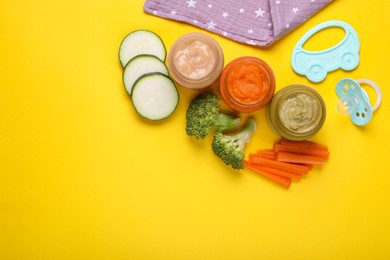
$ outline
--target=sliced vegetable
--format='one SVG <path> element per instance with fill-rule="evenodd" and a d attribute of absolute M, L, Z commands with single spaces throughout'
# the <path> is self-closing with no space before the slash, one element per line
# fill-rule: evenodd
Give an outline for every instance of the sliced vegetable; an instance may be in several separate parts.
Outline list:
<path fill-rule="evenodd" d="M 300 163 L 297 165 L 302 165 L 308 167 L 310 171 L 314 168 L 314 165 L 312 164 L 308 164 Z"/>
<path fill-rule="evenodd" d="M 321 165 L 325 163 L 326 161 L 326 159 L 321 157 L 298 154 L 283 152 L 279 152 L 276 156 L 276 160 L 282 162 L 293 163 L 306 164 Z"/>
<path fill-rule="evenodd" d="M 265 171 L 260 169 L 250 162 L 244 160 L 243 163 L 245 167 L 277 183 L 287 188 L 291 185 L 292 181 L 290 178 L 288 178 L 275 174 Z"/>
<path fill-rule="evenodd" d="M 302 146 L 298 146 L 293 144 L 275 144 L 274 147 L 274 151 L 275 153 L 284 152 L 299 154 L 304 155 L 321 157 L 326 159 L 329 158 L 329 151 L 321 149 L 306 148 Z"/>
<path fill-rule="evenodd" d="M 255 154 L 250 154 L 249 156 L 251 159 L 252 161 L 252 158 L 256 157 L 268 159 L 272 160 L 276 160 L 276 156 L 275 154 L 263 153 L 260 152 L 259 154 L 259 152 Z"/>
<path fill-rule="evenodd" d="M 263 150 L 258 150 L 257 153 L 260 154 L 264 154 L 275 155 L 275 153 L 273 149 L 261 149 Z"/>
<path fill-rule="evenodd" d="M 157 57 L 164 62 L 166 57 L 166 48 L 161 38 L 155 33 L 151 31 L 147 30 L 137 30 L 132 32 L 125 37 L 121 43 L 119 51 L 119 58 L 121 63 L 123 67 L 134 57 L 142 54 L 146 54 L 153 55 Z"/>
<path fill-rule="evenodd" d="M 167 76 L 161 73 L 151 73 L 141 76 L 134 84 L 131 94 L 132 103 L 139 115 L 150 120 L 161 120 L 167 118 L 175 111 L 179 101 L 179 95 L 176 87 L 173 81 Z"/>
<path fill-rule="evenodd" d="M 124 69 L 123 75 L 123 79 L 124 85 L 128 94 L 130 95 L 134 84 L 139 77 L 146 74 L 155 72 L 159 72 L 163 74 L 168 76 L 168 70 L 166 66 L 160 59 L 155 56 L 142 54 L 135 57 L 129 61 L 126 65 Z"/>
<path fill-rule="evenodd" d="M 288 145 L 298 147 L 300 147 L 308 149 L 312 149 L 323 150 L 328 151 L 328 147 L 311 141 L 292 141 L 285 139 L 281 139 L 280 143 L 284 145 Z"/>
<path fill-rule="evenodd" d="M 291 141 L 283 139 L 279 142 L 275 143 L 273 149 L 259 150 L 255 153 L 249 154 L 249 161 L 246 161 L 245 166 L 250 169 L 256 172 L 275 179 L 271 174 L 284 178 L 290 179 L 290 181 L 300 179 L 302 175 L 308 173 L 315 165 L 324 164 L 329 156 L 328 147 L 311 141 Z M 285 179 L 278 179 L 278 181 L 284 180 L 285 181 L 284 185 L 289 186 Z"/>
<path fill-rule="evenodd" d="M 296 174 L 286 171 L 270 167 L 269 167 L 258 165 L 253 164 L 253 166 L 261 170 L 274 174 L 282 176 L 287 178 L 294 179 L 299 179 L 304 175 L 300 174 Z"/>
<path fill-rule="evenodd" d="M 253 157 L 251 163 L 264 166 L 278 169 L 286 171 L 291 173 L 298 174 L 306 174 L 309 172 L 309 168 L 305 166 L 301 165 L 297 165 L 295 164 L 277 161 L 258 157 Z"/>

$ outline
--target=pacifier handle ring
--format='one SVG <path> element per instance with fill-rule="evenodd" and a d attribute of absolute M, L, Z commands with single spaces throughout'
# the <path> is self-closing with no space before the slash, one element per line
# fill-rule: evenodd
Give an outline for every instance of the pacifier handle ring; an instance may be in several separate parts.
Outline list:
<path fill-rule="evenodd" d="M 376 102 L 372 108 L 373 111 L 376 111 L 379 107 L 382 101 L 382 93 L 379 86 L 373 81 L 369 79 L 364 78 L 356 80 L 359 84 L 366 84 L 374 89 L 376 93 Z"/>

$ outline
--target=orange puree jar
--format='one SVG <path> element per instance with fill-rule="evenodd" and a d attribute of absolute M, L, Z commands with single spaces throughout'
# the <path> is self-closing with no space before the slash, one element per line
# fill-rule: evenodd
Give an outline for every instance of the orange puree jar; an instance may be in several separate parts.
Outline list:
<path fill-rule="evenodd" d="M 236 59 L 229 63 L 224 69 L 221 74 L 219 88 L 221 96 L 225 103 L 232 109 L 238 112 L 245 112 L 243 113 L 252 112 L 264 108 L 271 100 L 275 92 L 275 77 L 273 72 L 269 65 L 262 60 L 251 56 L 245 56 Z"/>

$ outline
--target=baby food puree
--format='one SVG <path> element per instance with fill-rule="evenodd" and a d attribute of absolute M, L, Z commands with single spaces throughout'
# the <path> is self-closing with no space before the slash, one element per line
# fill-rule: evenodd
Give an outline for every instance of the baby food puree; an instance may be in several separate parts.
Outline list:
<path fill-rule="evenodd" d="M 203 42 L 198 40 L 194 40 L 183 46 L 176 51 L 174 59 L 175 65 L 179 73 L 186 77 L 190 79 L 196 80 L 204 77 L 211 72 L 215 65 L 216 59 L 211 50 L 209 46 Z"/>
<path fill-rule="evenodd" d="M 276 93 L 271 102 L 267 113 L 269 122 L 271 127 L 277 134 L 286 139 L 298 141 L 308 139 L 314 136 L 323 126 L 326 116 L 326 109 L 324 101 L 318 92 L 308 86 L 302 85 L 291 85 L 283 88 Z"/>
<path fill-rule="evenodd" d="M 222 50 L 220 46 L 212 37 L 202 33 L 195 32 L 186 34 L 181 37 L 172 45 L 168 58 L 168 69 L 173 79 L 182 86 L 192 89 L 203 89 L 208 87 L 214 83 L 219 77 L 222 71 L 224 62 L 224 58 Z"/>
<path fill-rule="evenodd" d="M 238 112 L 252 112 L 260 109 L 266 106 L 272 98 L 275 91 L 275 77 L 271 68 L 263 61 L 255 57 L 245 56 L 246 57 L 241 57 L 234 60 L 226 66 L 222 73 L 220 81 L 220 93 L 222 98 L 229 107 Z"/>

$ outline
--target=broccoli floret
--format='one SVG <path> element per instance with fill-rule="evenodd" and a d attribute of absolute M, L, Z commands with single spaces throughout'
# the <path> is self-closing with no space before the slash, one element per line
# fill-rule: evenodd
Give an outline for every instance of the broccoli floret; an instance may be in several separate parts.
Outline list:
<path fill-rule="evenodd" d="M 209 133 L 212 129 L 216 129 L 218 131 L 225 131 L 232 130 L 236 129 L 240 122 L 241 118 L 225 114 L 220 111 L 219 96 L 213 92 L 209 92 L 207 93 L 203 93 L 194 98 L 190 104 L 187 110 L 186 115 L 186 133 L 190 136 L 194 136 L 198 139 L 204 139 Z"/>
<path fill-rule="evenodd" d="M 240 132 L 232 136 L 226 135 L 221 132 L 215 132 L 212 144 L 212 149 L 216 155 L 224 161 L 226 165 L 230 165 L 233 169 L 243 169 L 244 152 L 244 148 L 245 144 L 249 142 L 255 132 L 256 128 L 256 121 L 250 117 Z"/>

